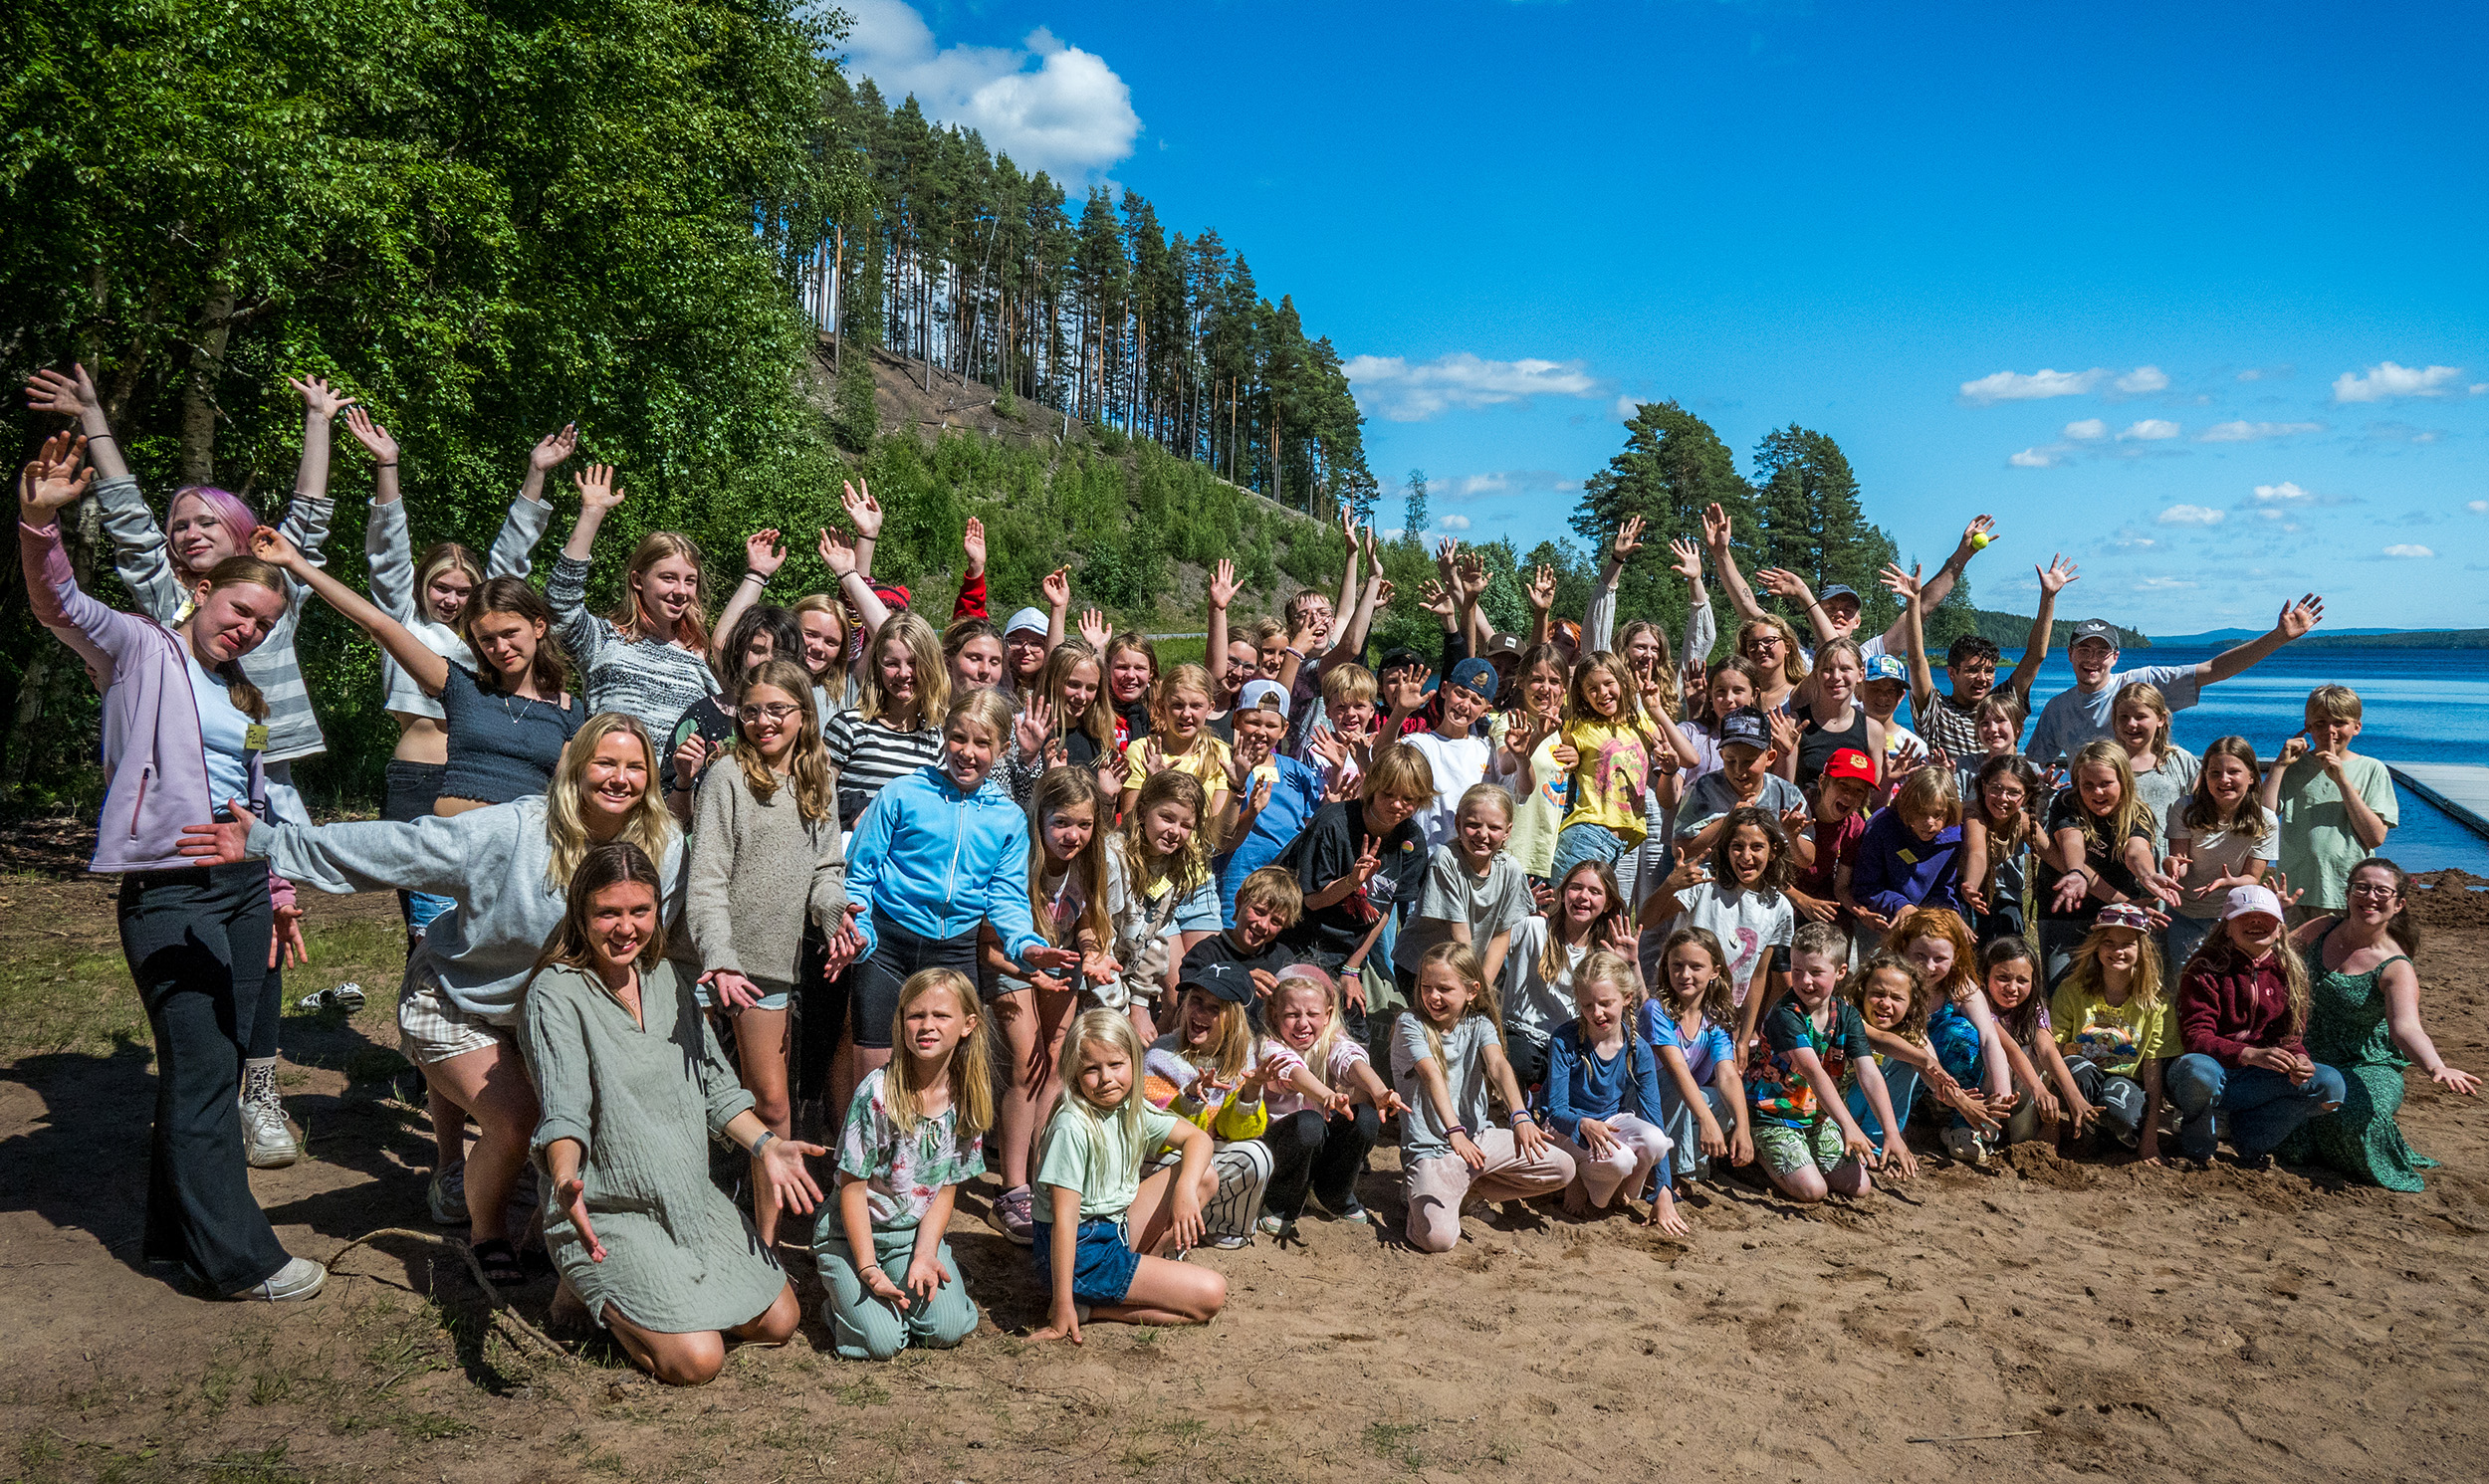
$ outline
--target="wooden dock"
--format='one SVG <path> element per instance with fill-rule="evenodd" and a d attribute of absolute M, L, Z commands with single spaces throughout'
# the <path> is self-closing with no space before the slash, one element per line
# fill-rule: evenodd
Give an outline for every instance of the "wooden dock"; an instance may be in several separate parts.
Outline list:
<path fill-rule="evenodd" d="M 2388 763 L 2389 774 L 2397 784 L 2419 795 L 2476 834 L 2489 839 L 2489 766 L 2472 764 Z"/>

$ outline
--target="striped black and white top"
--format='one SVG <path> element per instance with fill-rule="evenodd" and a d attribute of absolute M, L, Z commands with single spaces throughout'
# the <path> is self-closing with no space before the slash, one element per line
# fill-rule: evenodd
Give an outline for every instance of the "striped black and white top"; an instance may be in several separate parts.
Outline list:
<path fill-rule="evenodd" d="M 836 712 L 823 732 L 828 760 L 836 772 L 841 828 L 851 830 L 864 810 L 889 782 L 941 758 L 942 730 L 930 727 L 903 733 L 879 722 L 867 720 L 855 709 Z"/>
<path fill-rule="evenodd" d="M 716 692 L 716 681 L 704 657 L 674 644 L 625 636 L 609 621 L 587 611 L 584 598 L 589 564 L 565 553 L 556 558 L 545 593 L 556 618 L 559 636 L 580 674 L 589 713 L 618 712 L 640 720 L 658 748 L 665 749 L 677 723 L 692 706 Z"/>

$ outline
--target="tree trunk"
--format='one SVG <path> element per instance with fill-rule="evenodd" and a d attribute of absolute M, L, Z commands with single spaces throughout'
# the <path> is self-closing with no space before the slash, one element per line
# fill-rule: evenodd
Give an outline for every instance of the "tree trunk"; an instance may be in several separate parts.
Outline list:
<path fill-rule="evenodd" d="M 180 479 L 186 484 L 212 484 L 214 480 L 214 455 L 217 432 L 216 384 L 230 335 L 237 295 L 232 286 L 219 286 L 213 290 L 201 318 L 201 331 L 184 387 L 179 452 Z"/>

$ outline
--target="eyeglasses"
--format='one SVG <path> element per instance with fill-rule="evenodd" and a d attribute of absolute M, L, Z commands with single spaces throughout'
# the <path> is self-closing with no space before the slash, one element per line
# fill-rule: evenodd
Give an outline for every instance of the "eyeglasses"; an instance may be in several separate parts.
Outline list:
<path fill-rule="evenodd" d="M 789 704 L 773 705 L 741 708 L 737 714 L 740 721 L 748 724 L 757 723 L 766 720 L 782 724 L 801 714 L 799 707 Z"/>
<path fill-rule="evenodd" d="M 1785 642 L 1779 635 L 1758 635 L 1745 640 L 1748 648 L 1771 648 L 1780 646 Z"/>
<path fill-rule="evenodd" d="M 2399 894 L 2397 887 L 2391 884 L 2352 884 L 2348 890 L 2350 896 L 2375 898 L 2390 900 Z"/>

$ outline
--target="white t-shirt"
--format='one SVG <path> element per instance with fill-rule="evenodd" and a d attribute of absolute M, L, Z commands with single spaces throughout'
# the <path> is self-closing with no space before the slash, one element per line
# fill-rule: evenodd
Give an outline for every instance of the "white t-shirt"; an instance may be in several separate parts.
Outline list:
<path fill-rule="evenodd" d="M 1459 799 L 1471 787 L 1482 781 L 1495 744 L 1489 739 L 1477 737 L 1446 738 L 1434 732 L 1414 734 L 1402 739 L 1425 755 L 1431 767 L 1436 790 L 1433 804 L 1420 808 L 1413 817 L 1430 851 L 1453 836 Z"/>
<path fill-rule="evenodd" d="M 210 806 L 220 809 L 236 798 L 250 803 L 246 742 L 251 719 L 231 703 L 227 683 L 204 668 L 186 641 L 180 645 L 190 670 L 190 683 L 205 750 L 205 764 L 211 791 Z"/>
<path fill-rule="evenodd" d="M 2224 895 L 2195 896 L 2195 889 L 2222 877 L 2243 874 L 2250 861 L 2274 862 L 2279 859 L 2280 823 L 2273 811 L 2258 806 L 2255 811 L 2264 822 L 2260 836 L 2252 841 L 2230 830 L 2211 830 L 2195 836 L 2184 823 L 2185 804 L 2183 800 L 2168 812 L 2167 853 L 2187 857 L 2189 864 L 2178 879 L 2183 890 L 2176 914 L 2199 921 L 2217 920 L 2226 905 Z"/>
<path fill-rule="evenodd" d="M 2129 683 L 2148 683 L 2159 690 L 2172 713 L 2196 705 L 2200 695 L 2194 665 L 2147 667 L 2113 673 L 2103 687 L 2090 693 L 2076 687 L 2051 698 L 2042 711 L 2023 753 L 2042 768 L 2069 756 L 2091 742 L 2111 737 L 2113 729 L 2112 711 L 2117 692 Z"/>
<path fill-rule="evenodd" d="M 1646 983 L 1661 983 L 1659 956 L 1668 937 L 1680 928 L 1701 928 L 1714 934 L 1728 957 L 1728 974 L 1736 1003 L 1744 1003 L 1756 964 L 1774 948 L 1788 946 L 1794 938 L 1795 910 L 1785 892 L 1765 895 L 1706 881 L 1680 894 L 1681 914 L 1662 927 L 1642 933 L 1637 949 Z"/>

